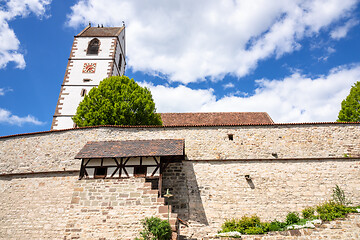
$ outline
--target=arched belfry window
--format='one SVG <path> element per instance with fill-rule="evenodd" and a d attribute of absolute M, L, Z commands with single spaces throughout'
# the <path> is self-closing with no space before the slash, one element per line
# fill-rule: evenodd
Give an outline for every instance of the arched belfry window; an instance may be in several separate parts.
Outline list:
<path fill-rule="evenodd" d="M 88 54 L 90 54 L 97 55 L 99 50 L 100 42 L 97 38 L 95 38 L 91 40 L 88 46 L 87 53 Z"/>

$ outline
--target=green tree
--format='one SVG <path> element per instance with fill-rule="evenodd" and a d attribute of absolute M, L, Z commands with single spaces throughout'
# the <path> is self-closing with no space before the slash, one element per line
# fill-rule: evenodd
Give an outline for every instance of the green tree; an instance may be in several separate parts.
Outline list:
<path fill-rule="evenodd" d="M 360 122 L 360 82 L 358 81 L 352 87 L 349 94 L 346 99 L 343 100 L 341 104 L 341 109 L 339 113 L 337 121 L 340 122 Z"/>
<path fill-rule="evenodd" d="M 97 87 L 92 88 L 79 105 L 75 116 L 73 117 L 73 121 L 80 127 L 86 126 L 107 125 L 161 125 L 162 123 L 160 115 L 156 113 L 155 103 L 152 98 L 151 92 L 146 88 L 140 87 L 134 80 L 124 76 L 115 76 L 104 79 Z"/>

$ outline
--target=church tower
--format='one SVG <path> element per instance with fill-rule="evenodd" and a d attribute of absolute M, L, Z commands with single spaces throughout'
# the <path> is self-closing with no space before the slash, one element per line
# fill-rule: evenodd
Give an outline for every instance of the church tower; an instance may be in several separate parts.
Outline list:
<path fill-rule="evenodd" d="M 87 93 L 94 87 L 98 86 L 102 79 L 112 76 L 120 76 L 124 75 L 126 62 L 125 61 L 125 26 L 119 27 L 92 27 L 89 24 L 85 29 L 75 36 L 61 89 L 51 127 L 51 130 L 65 129 L 75 127 L 72 118 L 76 113 L 77 107 Z"/>

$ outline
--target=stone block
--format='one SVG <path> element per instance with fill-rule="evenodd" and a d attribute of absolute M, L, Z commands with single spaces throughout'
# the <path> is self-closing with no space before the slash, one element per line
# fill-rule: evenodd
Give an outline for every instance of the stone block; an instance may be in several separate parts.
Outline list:
<path fill-rule="evenodd" d="M 159 213 L 169 213 L 167 212 L 171 213 L 171 206 L 159 206 Z"/>

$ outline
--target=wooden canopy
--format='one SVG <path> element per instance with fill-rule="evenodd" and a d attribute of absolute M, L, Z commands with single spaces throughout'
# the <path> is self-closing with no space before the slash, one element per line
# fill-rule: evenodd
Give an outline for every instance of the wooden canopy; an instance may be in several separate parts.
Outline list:
<path fill-rule="evenodd" d="M 93 158 L 135 157 L 156 156 L 184 156 L 184 149 L 185 141 L 182 139 L 158 139 L 156 140 L 139 140 L 117 141 L 106 141 L 88 142 L 75 157 L 76 159 Z"/>

